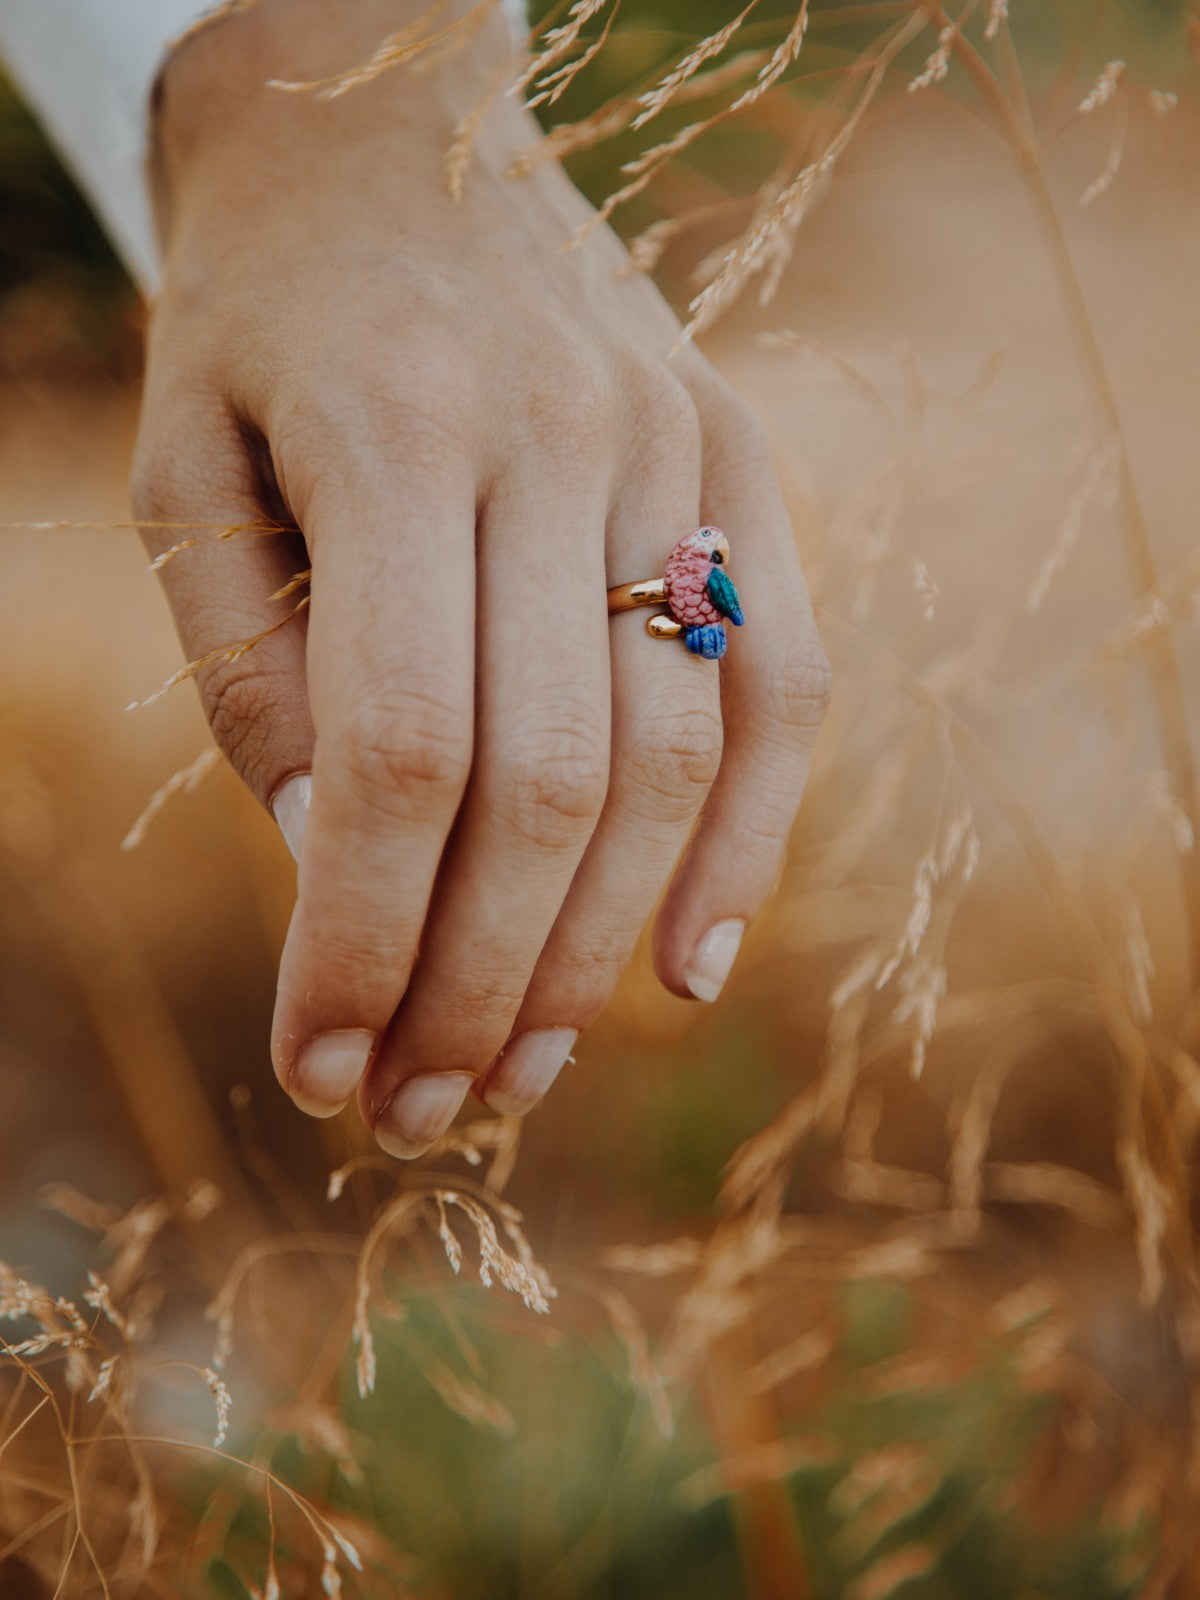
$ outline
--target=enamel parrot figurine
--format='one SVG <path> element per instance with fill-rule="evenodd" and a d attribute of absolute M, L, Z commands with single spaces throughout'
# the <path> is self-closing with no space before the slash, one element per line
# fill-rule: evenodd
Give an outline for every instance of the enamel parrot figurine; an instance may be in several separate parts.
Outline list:
<path fill-rule="evenodd" d="M 650 630 L 660 637 L 681 633 L 687 650 L 710 660 L 720 660 L 727 651 L 726 620 L 739 628 L 746 621 L 737 590 L 724 569 L 729 559 L 729 543 L 722 531 L 714 526 L 705 526 L 678 542 L 671 552 L 666 563 L 663 582 L 664 598 L 672 616 L 654 618 Z"/>

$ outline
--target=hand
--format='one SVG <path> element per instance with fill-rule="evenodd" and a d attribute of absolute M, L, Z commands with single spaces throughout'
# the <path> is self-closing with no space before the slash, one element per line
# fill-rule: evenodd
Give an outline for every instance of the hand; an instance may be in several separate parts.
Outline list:
<path fill-rule="evenodd" d="M 303 533 L 207 543 L 163 568 L 169 597 L 190 658 L 261 632 L 294 604 L 271 596 L 311 563 L 311 608 L 239 659 L 208 670 L 199 683 L 215 738 L 251 789 L 274 812 L 299 860 L 298 899 L 281 961 L 271 1053 L 279 1080 L 303 1110 L 328 1116 L 354 1094 L 384 1150 L 414 1156 L 446 1129 L 471 1085 L 498 1111 L 523 1113 L 543 1095 L 582 1029 L 600 1012 L 669 878 L 653 941 L 657 971 L 672 993 L 715 999 L 747 924 L 772 886 L 803 787 L 829 680 L 787 519 L 759 425 L 694 349 L 670 357 L 679 326 L 649 280 L 620 272 L 625 252 L 607 228 L 563 251 L 590 208 L 552 163 L 519 182 L 503 177 L 514 152 L 538 136 L 530 116 L 508 100 L 490 116 L 460 203 L 447 195 L 443 159 L 457 116 L 481 96 L 511 50 L 501 21 L 431 71 L 396 70 L 329 103 L 264 87 L 269 78 L 316 78 L 366 58 L 381 36 L 424 10 L 424 0 L 331 7 L 316 0 L 260 0 L 182 45 L 166 72 L 160 114 L 159 202 L 167 278 L 153 313 L 134 487 L 136 515 L 148 521 L 244 522 L 248 502 L 278 507 Z M 644 632 L 645 612 L 606 618 L 605 586 L 658 573 L 672 544 L 704 520 L 727 530 L 747 618 L 720 669 Z"/>

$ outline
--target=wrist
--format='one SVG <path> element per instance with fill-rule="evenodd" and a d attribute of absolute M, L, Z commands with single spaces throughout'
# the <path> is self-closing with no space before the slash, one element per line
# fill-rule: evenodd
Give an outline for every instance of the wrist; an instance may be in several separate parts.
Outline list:
<path fill-rule="evenodd" d="M 258 0 L 246 9 L 217 17 L 185 36 L 161 71 L 154 98 L 151 179 L 160 232 L 167 232 L 180 191 L 205 186 L 261 187 L 289 166 L 302 183 L 328 159 L 343 160 L 349 143 L 361 149 L 378 141 L 379 157 L 395 172 L 426 170 L 440 179 L 444 154 L 457 123 L 494 90 L 513 60 L 512 35 L 500 11 L 493 11 L 480 28 L 470 21 L 474 0 L 450 0 L 427 25 L 430 0 L 383 0 L 352 7 L 321 0 Z M 415 24 L 421 34 L 463 21 L 463 43 L 388 69 L 333 100 L 318 98 L 314 90 L 286 91 L 271 84 L 322 82 L 368 62 L 385 38 Z M 489 147 L 503 159 L 539 132 L 531 115 L 503 95 L 489 117 Z"/>

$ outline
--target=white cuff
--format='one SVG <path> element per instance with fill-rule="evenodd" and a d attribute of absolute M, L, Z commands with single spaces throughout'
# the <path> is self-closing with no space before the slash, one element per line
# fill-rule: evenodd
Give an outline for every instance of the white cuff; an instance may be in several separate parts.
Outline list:
<path fill-rule="evenodd" d="M 150 208 L 145 168 L 150 94 L 169 44 L 214 5 L 206 0 L 0 0 L 0 53 L 18 88 L 37 113 L 62 157 L 86 191 L 120 256 L 143 292 L 153 292 L 162 272 Z M 504 0 L 504 9 L 518 38 L 525 38 L 525 0 Z"/>
<path fill-rule="evenodd" d="M 207 9 L 202 0 L 4 0 L 0 8 L 0 53 L 18 88 L 33 107 L 62 156 L 88 194 L 121 257 L 143 291 L 154 289 L 160 271 L 145 175 L 149 95 L 168 45 Z"/>
<path fill-rule="evenodd" d="M 518 44 L 524 44 L 528 37 L 529 27 L 527 0 L 502 0 L 502 8 L 508 21 L 515 40 Z"/>

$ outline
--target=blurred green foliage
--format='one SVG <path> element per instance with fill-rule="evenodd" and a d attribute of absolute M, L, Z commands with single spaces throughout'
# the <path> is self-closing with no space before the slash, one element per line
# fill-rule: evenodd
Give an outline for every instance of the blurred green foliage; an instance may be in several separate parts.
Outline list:
<path fill-rule="evenodd" d="M 619 1160 L 621 1188 L 626 1194 L 650 1198 L 657 1226 L 685 1225 L 713 1214 L 724 1166 L 739 1146 L 779 1111 L 780 1085 L 790 1081 L 792 1067 L 776 1033 L 749 1010 L 724 1012 L 698 1060 L 695 1039 L 686 1039 L 673 1048 L 660 1047 L 649 1061 L 645 1050 L 632 1046 L 627 1056 L 613 1050 L 606 1058 L 606 1071 L 614 1081 L 630 1084 L 628 1121 L 615 1137 L 586 1136 L 576 1146 L 577 1187 L 585 1192 L 604 1193 L 612 1188 L 614 1163 Z"/>
<path fill-rule="evenodd" d="M 705 1416 L 693 1401 L 667 1440 L 655 1428 L 648 1402 L 630 1383 L 624 1348 L 554 1321 L 527 1330 L 495 1320 L 495 1301 L 469 1285 L 421 1297 L 394 1285 L 402 1316 L 374 1322 L 379 1358 L 377 1392 L 362 1402 L 347 1373 L 345 1415 L 363 1480 L 356 1484 L 287 1435 L 270 1445 L 271 1468 L 300 1491 L 366 1519 L 406 1554 L 400 1574 L 415 1594 L 478 1600 L 733 1600 L 749 1595 L 733 1498 L 722 1491 Z M 877 1381 L 883 1364 L 913 1351 L 914 1304 L 903 1285 L 871 1278 L 845 1284 L 840 1303 L 841 1337 L 801 1436 L 782 1436 L 801 1461 L 786 1482 L 815 1600 L 844 1600 L 899 1551 L 928 1550 L 929 1566 L 896 1588 L 906 1600 L 994 1600 L 1132 1600 L 1152 1551 L 1154 1529 L 1106 1527 L 1094 1509 L 1066 1519 L 1032 1515 L 1020 1490 L 1041 1443 L 1056 1423 L 1058 1401 L 1026 1381 L 1026 1349 L 1040 1327 L 1036 1316 L 999 1337 L 980 1337 L 975 1365 L 964 1375 L 893 1389 Z M 210 1562 L 195 1596 L 245 1599 L 244 1575 L 259 1582 L 268 1527 L 258 1498 L 241 1500 L 227 1519 L 223 1555 Z M 466 1389 L 492 1397 L 492 1422 L 472 1421 L 448 1407 L 434 1385 L 450 1369 Z M 280 1564 L 311 1562 L 311 1543 L 293 1522 L 290 1547 L 281 1522 Z M 374 1574 L 389 1594 L 386 1566 Z"/>
<path fill-rule="evenodd" d="M 1178 90 L 1184 75 L 1195 71 L 1185 43 L 1190 0 L 1010 0 L 1010 24 L 1017 55 L 1035 92 L 1065 69 L 1080 81 L 1091 81 L 1113 57 L 1126 58 L 1134 81 Z M 725 0 L 690 0 L 686 8 L 667 0 L 625 0 L 604 49 L 552 107 L 543 111 L 545 123 L 580 120 L 609 100 L 647 89 L 693 44 L 724 26 L 741 8 Z M 817 102 L 876 39 L 911 10 L 908 0 L 881 0 L 863 5 L 850 0 L 811 0 L 802 57 L 781 81 L 798 105 Z M 770 156 L 781 147 L 780 140 L 760 149 L 761 135 L 744 121 L 716 131 L 691 146 L 683 159 L 736 193 L 754 189 L 768 173 Z M 670 108 L 655 121 L 653 138 L 626 133 L 572 159 L 569 164 L 574 179 L 596 204 L 618 184 L 621 163 L 723 102 L 718 98 Z M 796 0 L 760 0 L 719 62 L 744 50 L 770 48 L 782 38 L 796 13 Z M 919 73 L 935 41 L 929 29 L 898 60 L 900 72 Z M 560 21 L 565 8 L 560 1 L 532 7 L 535 20 L 544 25 Z M 633 202 L 631 229 L 650 221 L 645 201 Z M 609 14 L 606 8 L 584 32 L 584 38 L 596 38 Z M 980 7 L 969 31 L 978 41 L 987 7 Z M 959 93 L 959 74 L 952 71 L 943 88 Z"/>
<path fill-rule="evenodd" d="M 447 1295 L 401 1294 L 403 1321 L 379 1323 L 379 1392 L 364 1404 L 350 1391 L 344 1410 L 364 1479 L 358 1484 L 287 1436 L 267 1442 L 276 1472 L 299 1488 L 364 1516 L 412 1555 L 413 1588 L 462 1600 L 571 1596 L 572 1600 L 735 1599 L 746 1592 L 733 1503 L 720 1493 L 699 1503 L 686 1485 L 714 1462 L 714 1443 L 699 1405 L 685 1410 L 672 1440 L 661 1440 L 616 1343 L 540 1322 L 528 1338 L 498 1324 L 482 1291 L 464 1286 Z M 922 1540 L 938 1552 L 934 1566 L 902 1587 L 905 1600 L 1003 1600 L 1036 1593 L 1046 1600 L 1124 1600 L 1137 1592 L 1138 1564 L 1154 1531 L 1108 1529 L 1092 1510 L 1052 1532 L 1017 1508 L 1013 1490 L 1056 1421 L 1054 1401 L 1027 1388 L 1020 1358 L 1025 1329 L 983 1345 L 971 1373 L 935 1387 L 881 1395 L 869 1380 L 873 1369 L 915 1347 L 913 1302 L 904 1287 L 871 1280 L 847 1283 L 840 1304 L 841 1340 L 804 1431 L 829 1447 L 822 1461 L 795 1470 L 788 1481 L 817 1600 L 839 1600 L 888 1552 Z M 101 340 L 129 302 L 127 281 L 87 207 L 15 95 L 0 86 L 0 305 L 21 306 L 33 290 L 62 298 L 85 336 Z M 780 1075 L 763 1042 L 748 1035 L 728 1045 L 741 1093 L 664 1063 L 644 1127 L 650 1130 L 622 1173 L 632 1193 L 653 1197 L 659 1220 L 708 1210 L 722 1159 L 771 1109 Z M 1122 53 L 1142 80 L 1172 87 L 1189 67 L 1182 40 L 1187 0 L 1124 0 L 1078 5 L 1012 0 L 1017 44 L 1032 76 L 1047 78 L 1075 51 L 1081 78 Z M 575 119 L 634 84 L 648 84 L 684 46 L 731 15 L 725 0 L 627 0 L 611 45 L 554 109 L 554 119 Z M 893 1449 L 918 1454 L 930 1491 L 869 1538 L 846 1487 L 865 1458 Z M 192 1594 L 245 1596 L 238 1571 L 260 1578 L 267 1530 L 260 1500 L 237 1496 L 223 1532 L 226 1550 Z M 768 134 L 697 146 L 696 167 L 732 187 L 752 186 L 775 148 Z M 837 21 L 838 6 L 816 2 L 803 73 L 849 62 L 875 29 Z M 493 1427 L 470 1421 L 449 1408 L 428 1376 L 439 1364 L 498 1400 Z M 580 158 L 575 176 L 594 195 L 611 188 L 620 162 L 643 145 L 626 136 Z M 793 11 L 791 0 L 764 0 L 743 42 L 771 43 Z M 462 1356 L 458 1327 L 466 1328 L 479 1370 Z M 196 1483 L 194 1505 L 199 1521 L 212 1484 Z M 928 47 L 922 42 L 909 64 L 917 69 Z M 817 79 L 795 96 L 825 92 Z"/>
<path fill-rule="evenodd" d="M 105 349 L 132 302 L 132 287 L 100 224 L 26 107 L 0 72 L 0 313 L 33 312 L 28 291 L 36 290 L 39 315 L 49 300 L 68 317 L 77 336 L 86 344 Z"/>

